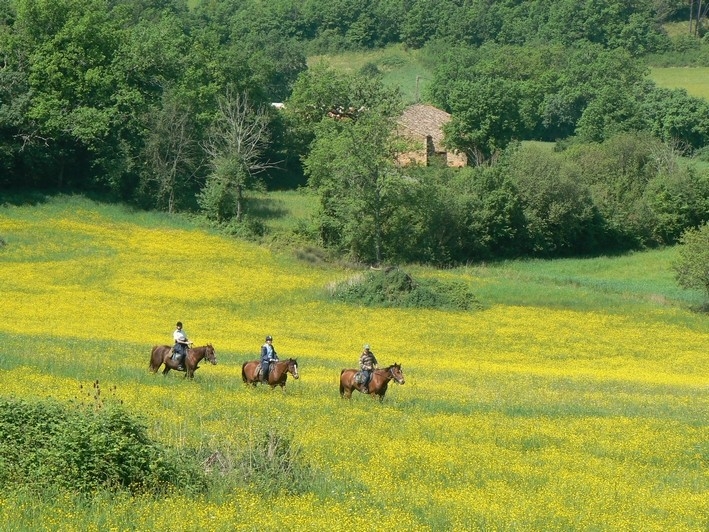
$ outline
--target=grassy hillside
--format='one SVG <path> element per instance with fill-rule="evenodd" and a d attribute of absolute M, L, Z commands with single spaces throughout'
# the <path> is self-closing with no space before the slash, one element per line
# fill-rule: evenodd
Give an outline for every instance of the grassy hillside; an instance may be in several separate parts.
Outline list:
<path fill-rule="evenodd" d="M 218 484 L 195 500 L 179 492 L 165 499 L 124 494 L 81 497 L 61 493 L 48 497 L 5 491 L 0 496 L 0 528 L 15 530 L 234 530 L 259 528 L 269 530 L 705 530 L 709 513 L 707 394 L 709 322 L 688 307 L 700 298 L 676 291 L 668 271 L 672 249 L 590 261 L 526 262 L 443 271 L 414 268 L 413 275 L 455 278 L 474 289 L 485 309 L 463 312 L 362 308 L 329 301 L 326 286 L 358 272 L 323 266 L 315 269 L 288 254 L 222 237 L 178 219 L 94 203 L 80 198 L 57 198 L 34 207 L 0 207 L 0 285 L 4 299 L 0 312 L 0 393 L 2 397 L 80 399 L 93 382 L 146 420 L 150 435 L 168 448 L 199 457 L 229 456 L 269 434 L 280 434 L 299 450 L 299 464 L 311 471 L 304 490 L 267 497 L 257 486 Z M 176 375 L 151 375 L 147 370 L 150 346 L 168 341 L 178 318 L 195 344 L 214 343 L 219 365 L 201 367 L 192 383 Z M 370 343 L 382 366 L 401 362 L 407 383 L 391 386 L 382 404 L 358 394 L 348 403 L 338 397 L 338 375 L 342 368 L 353 367 L 363 343 Z M 240 364 L 255 357 L 265 334 L 272 334 L 280 356 L 298 358 L 301 379 L 288 381 L 285 391 L 246 387 L 241 383 Z"/>
<path fill-rule="evenodd" d="M 690 95 L 703 98 L 709 99 L 709 68 L 705 67 L 697 67 L 693 68 L 681 67 L 670 67 L 666 68 L 650 68 L 650 77 L 659 87 L 674 88 L 685 88 Z"/>
<path fill-rule="evenodd" d="M 406 50 L 401 46 L 393 46 L 383 49 L 360 52 L 348 52 L 337 55 L 319 56 L 313 56 L 308 59 L 309 66 L 323 61 L 335 68 L 347 72 L 356 72 L 368 64 L 374 64 L 382 73 L 386 84 L 400 87 L 405 103 L 415 103 L 423 98 L 427 84 L 431 81 L 432 75 L 429 69 L 424 66 L 420 59 L 420 52 L 415 50 Z"/>

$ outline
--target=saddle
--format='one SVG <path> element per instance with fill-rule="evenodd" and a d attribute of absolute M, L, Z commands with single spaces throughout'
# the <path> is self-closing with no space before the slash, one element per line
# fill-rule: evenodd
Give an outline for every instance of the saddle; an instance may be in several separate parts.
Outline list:
<path fill-rule="evenodd" d="M 173 345 L 170 352 L 170 359 L 178 363 L 178 370 L 183 371 L 185 364 L 186 354 L 182 354 L 175 350 Z"/>

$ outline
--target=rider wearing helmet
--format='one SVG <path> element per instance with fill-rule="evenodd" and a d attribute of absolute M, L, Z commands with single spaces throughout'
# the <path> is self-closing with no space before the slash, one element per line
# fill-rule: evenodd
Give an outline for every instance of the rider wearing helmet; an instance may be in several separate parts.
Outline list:
<path fill-rule="evenodd" d="M 368 386 L 371 379 L 372 373 L 378 366 L 378 363 L 374 354 L 371 352 L 369 343 L 363 346 L 363 351 L 360 356 L 359 363 L 361 375 L 362 389 L 362 393 L 368 394 L 369 392 Z"/>
<path fill-rule="evenodd" d="M 261 348 L 261 354 L 260 358 L 261 364 L 261 382 L 265 384 L 268 383 L 268 376 L 270 368 L 270 364 L 279 360 L 272 343 L 273 341 L 272 336 L 268 335 L 265 339 L 265 344 Z"/>

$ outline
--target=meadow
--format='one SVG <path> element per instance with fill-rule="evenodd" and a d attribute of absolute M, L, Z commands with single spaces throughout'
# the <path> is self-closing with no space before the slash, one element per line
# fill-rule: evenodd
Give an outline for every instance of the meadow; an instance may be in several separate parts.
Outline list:
<path fill-rule="evenodd" d="M 49 500 L 21 492 L 0 494 L 0 528 L 4 531 L 174 530 L 178 531 L 287 530 L 549 530 L 706 531 L 709 526 L 709 319 L 698 310 L 703 295 L 677 289 L 670 270 L 675 248 L 584 260 L 526 261 L 475 265 L 442 271 L 412 265 L 412 275 L 459 279 L 471 287 L 484 307 L 466 312 L 356 307 L 328 300 L 326 286 L 358 273 L 354 268 L 299 261 L 291 250 L 233 240 L 183 218 L 96 203 L 80 197 L 55 197 L 37 205 L 0 206 L 0 346 L 0 396 L 89 402 L 97 380 L 107 401 L 118 401 L 146 420 L 151 437 L 172 448 L 205 456 L 243 447 L 273 430 L 288 437 L 313 475 L 305 491 L 268 496 L 254 487 L 209 492 L 194 499 L 177 492 L 166 498 L 103 493 L 81 497 L 64 492 Z M 193 381 L 147 372 L 151 346 L 170 342 L 175 321 L 181 320 L 194 345 L 214 344 L 219 364 L 202 366 Z M 338 378 L 341 368 L 354 367 L 363 343 L 370 343 L 381 365 L 401 363 L 407 383 L 391 386 L 382 404 L 356 393 L 350 403 L 339 398 Z M 266 334 L 271 334 L 280 357 L 297 357 L 301 379 L 288 381 L 285 390 L 245 387 L 241 380 L 241 363 L 255 358 Z M 291 193 L 275 198 L 285 210 L 300 203 Z"/>
<path fill-rule="evenodd" d="M 660 87 L 672 89 L 682 88 L 686 90 L 689 95 L 706 99 L 709 99 L 709 68 L 705 67 L 654 67 L 650 69 L 650 78 Z"/>

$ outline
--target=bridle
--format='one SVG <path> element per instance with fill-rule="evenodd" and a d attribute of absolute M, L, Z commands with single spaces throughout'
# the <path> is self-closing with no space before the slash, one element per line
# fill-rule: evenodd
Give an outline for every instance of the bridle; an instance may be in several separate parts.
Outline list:
<path fill-rule="evenodd" d="M 400 366 L 393 365 L 389 367 L 389 373 L 394 381 L 398 384 L 402 384 L 404 380 L 403 376 L 403 372 L 402 374 Z M 395 372 L 396 367 L 401 375 L 400 379 Z"/>

